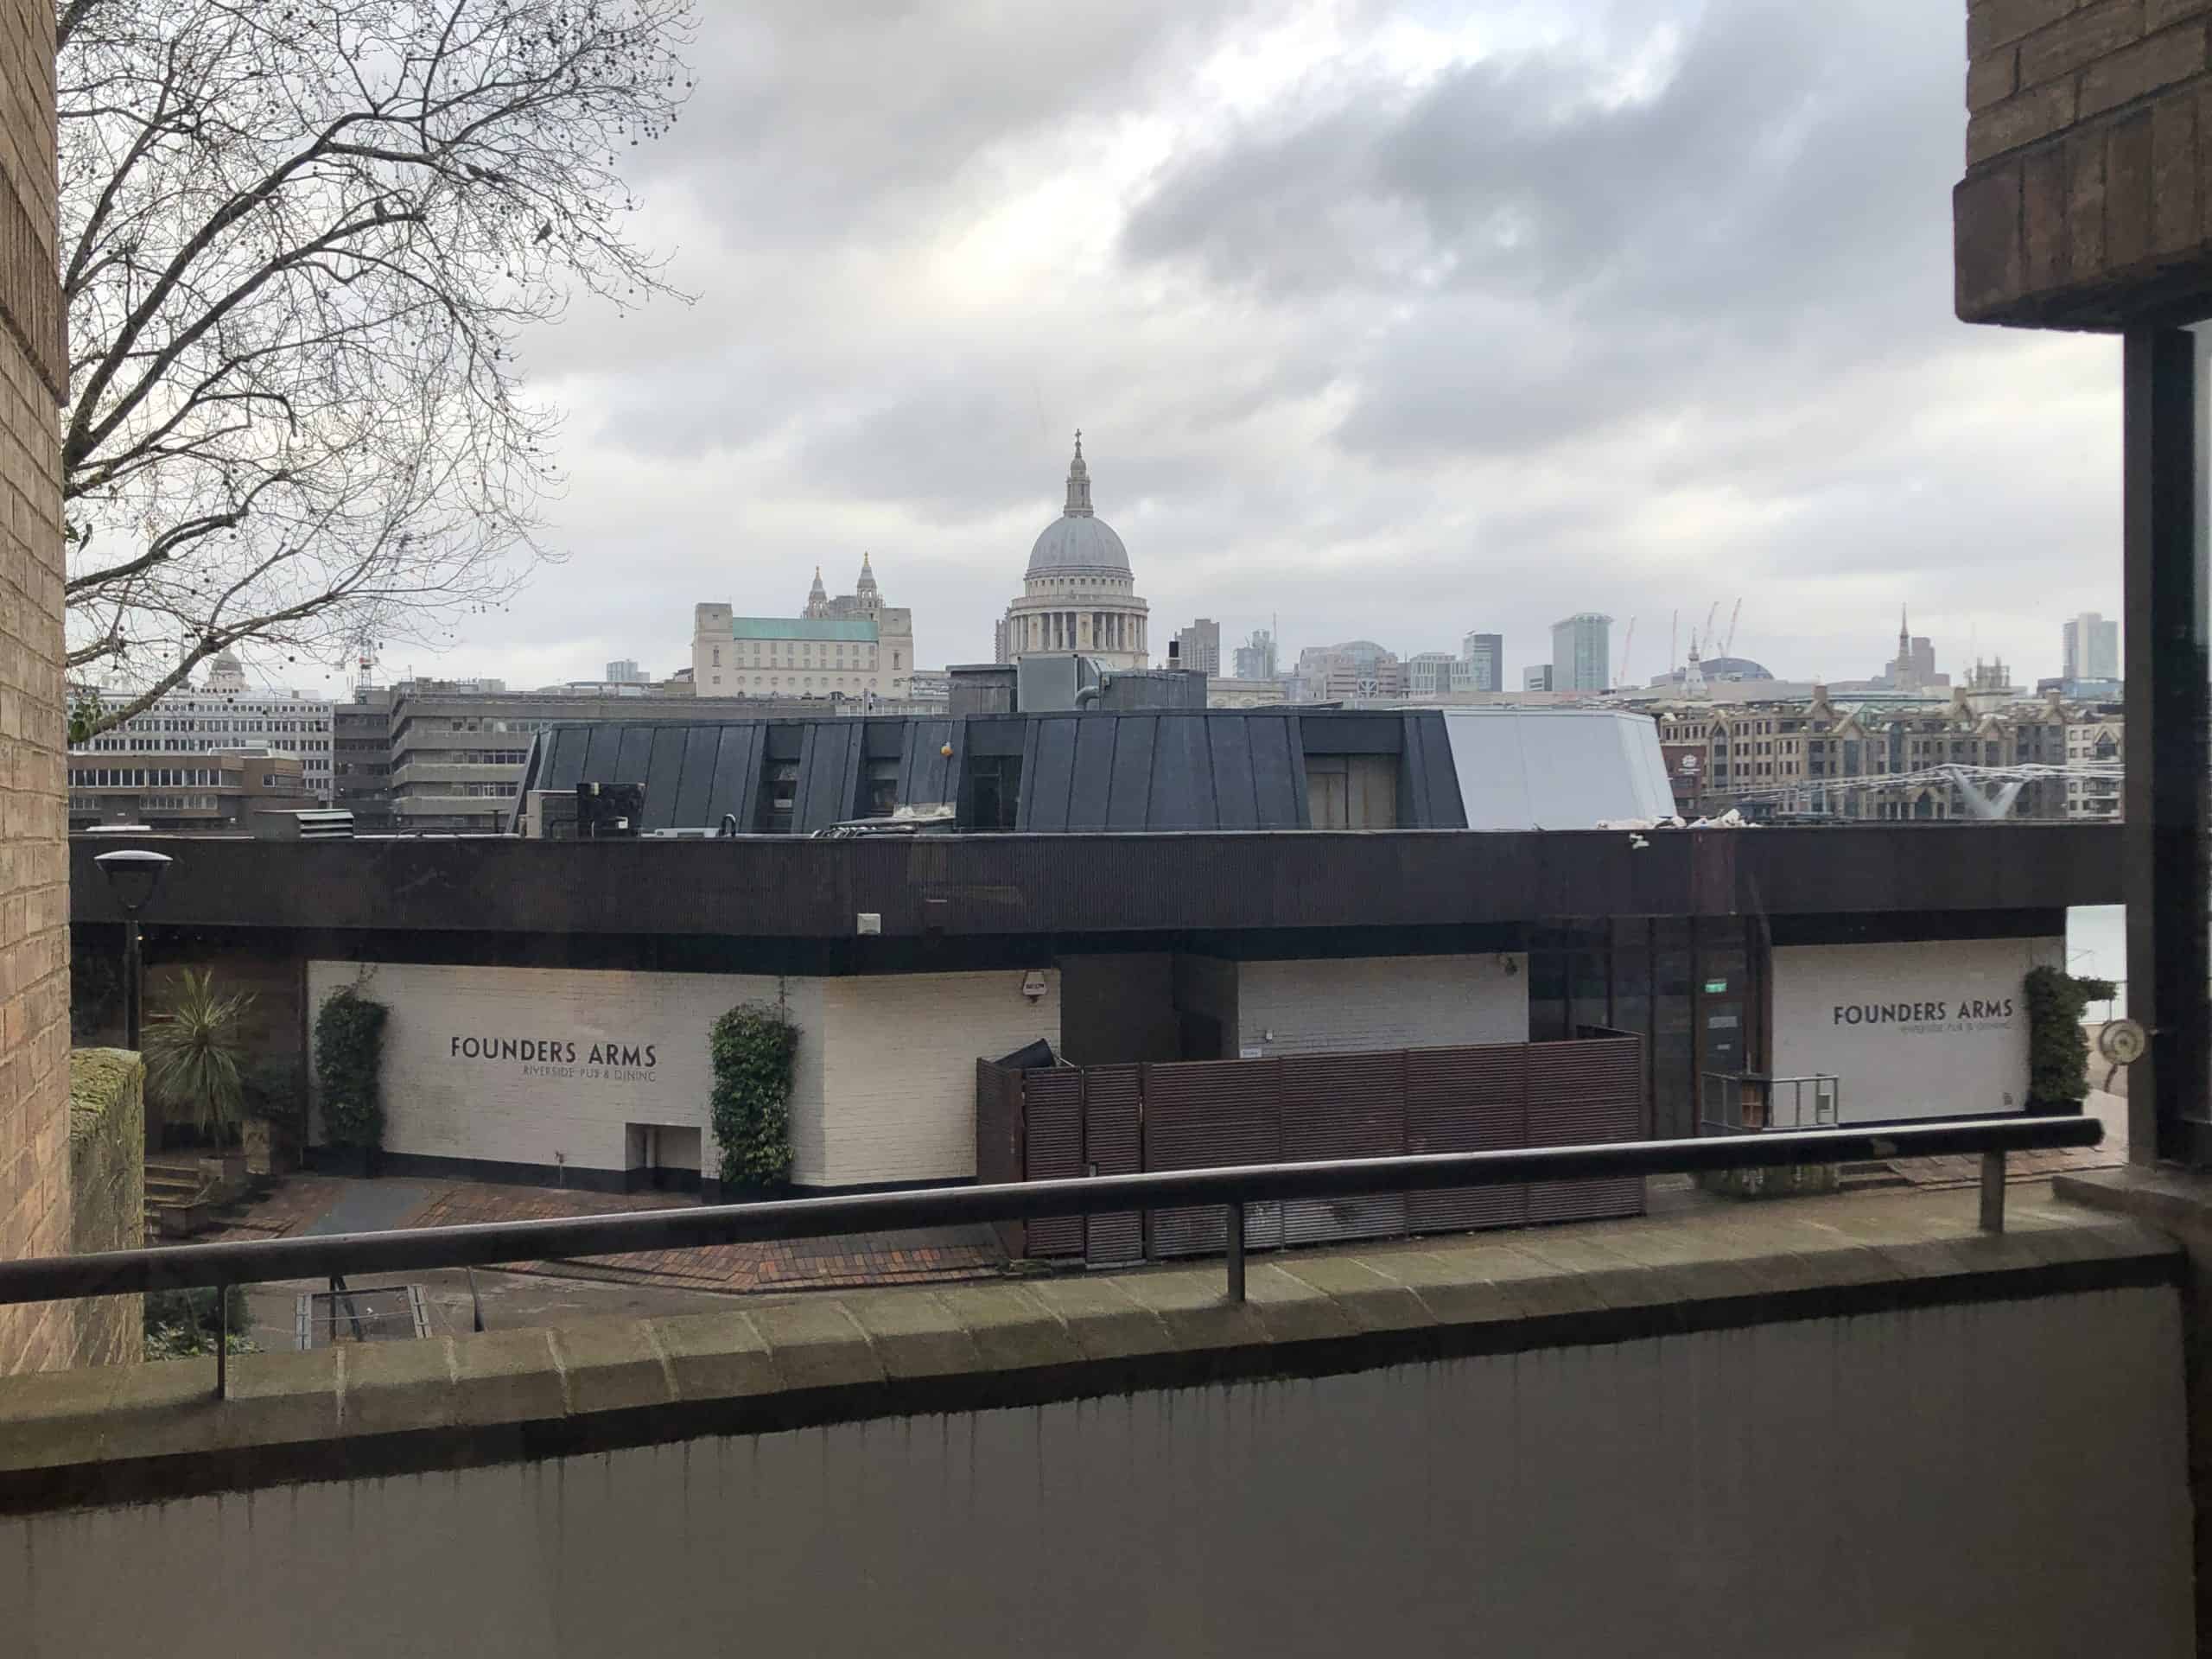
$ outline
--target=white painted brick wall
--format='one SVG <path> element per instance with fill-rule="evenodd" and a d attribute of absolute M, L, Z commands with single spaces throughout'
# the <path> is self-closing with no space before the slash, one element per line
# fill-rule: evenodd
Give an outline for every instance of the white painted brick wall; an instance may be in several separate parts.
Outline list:
<path fill-rule="evenodd" d="M 1034 1004 L 1021 994 L 1022 969 L 970 973 L 829 978 L 820 982 L 823 1009 L 823 1158 L 800 1176 L 812 1185 L 849 1185 L 972 1178 L 975 1173 L 974 1092 L 976 1060 L 1000 1057 L 1039 1038 L 1060 1045 L 1060 975 L 1046 970 L 1046 994 Z"/>
<path fill-rule="evenodd" d="M 387 1150 L 436 1156 L 620 1170 L 626 1161 L 625 1124 L 644 1122 L 700 1128 L 706 1173 L 720 1166 L 709 1120 L 709 1031 L 715 1017 L 741 1002 L 776 1001 L 776 977 L 385 963 L 375 968 L 364 993 L 391 1007 L 383 1060 Z M 535 1076 L 522 1061 L 459 1058 L 451 1047 L 456 1036 L 572 1041 L 582 1060 L 597 1041 L 655 1046 L 650 1079 Z M 794 1116 L 798 1124 L 819 1111 L 822 1021 L 810 1014 L 819 994 L 808 981 L 785 982 L 802 1038 Z M 357 963 L 313 961 L 309 965 L 309 1020 L 332 990 L 357 978 Z"/>
<path fill-rule="evenodd" d="M 1239 963 L 1238 993 L 1239 1052 L 1257 1049 L 1266 1055 L 1351 1052 L 1527 1041 L 1529 1032 L 1527 957 L 1493 954 Z"/>
<path fill-rule="evenodd" d="M 2025 1110 L 2029 1071 L 2029 1028 L 2023 981 L 2033 967 L 2065 963 L 2065 940 L 2051 937 L 1777 947 L 1771 954 L 1774 1076 L 1836 1076 L 1843 1119 L 1849 1122 Z M 1867 1016 L 1868 1007 L 1900 1014 L 1896 1020 Z"/>

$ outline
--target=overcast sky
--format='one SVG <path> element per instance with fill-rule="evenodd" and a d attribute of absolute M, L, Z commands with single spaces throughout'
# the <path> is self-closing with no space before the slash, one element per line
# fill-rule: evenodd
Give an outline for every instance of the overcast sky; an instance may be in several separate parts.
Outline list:
<path fill-rule="evenodd" d="M 641 156 L 642 233 L 696 299 L 617 319 L 587 308 L 526 342 L 532 388 L 569 413 L 548 539 L 569 556 L 449 652 L 395 646 L 381 670 L 490 673 L 524 685 L 595 676 L 607 658 L 634 658 L 658 677 L 687 664 L 692 604 L 793 614 L 818 562 L 833 592 L 849 590 L 867 549 L 889 603 L 912 607 L 922 665 L 985 659 L 1034 537 L 1060 509 L 1071 429 L 1083 427 L 1098 511 L 1125 539 L 1156 644 L 1197 613 L 1221 620 L 1225 643 L 1277 615 L 1287 649 L 1367 636 L 1405 654 L 1500 631 L 1510 670 L 1548 658 L 1548 625 L 1578 608 L 1637 619 L 1630 677 L 1658 674 L 1713 604 L 1744 603 L 1734 648 L 1786 677 L 1864 677 L 1891 654 L 1901 603 L 1949 671 L 2001 653 L 2023 683 L 2057 671 L 2062 618 L 2119 602 L 2120 352 L 2114 341 L 1965 327 L 1952 316 L 1949 194 L 1962 169 L 1963 7 L 1954 0 L 1436 0 L 1433 3 L 947 0 L 704 0 L 696 99 L 672 138 Z"/>

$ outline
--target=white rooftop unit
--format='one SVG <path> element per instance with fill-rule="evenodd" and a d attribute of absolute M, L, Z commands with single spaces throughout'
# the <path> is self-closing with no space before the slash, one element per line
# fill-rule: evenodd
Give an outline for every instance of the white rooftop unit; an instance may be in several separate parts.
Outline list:
<path fill-rule="evenodd" d="M 1667 817 L 1676 811 L 1655 722 L 1649 715 L 1613 709 L 1479 708 L 1441 711 L 1471 830 L 1586 830 L 1605 822 Z"/>

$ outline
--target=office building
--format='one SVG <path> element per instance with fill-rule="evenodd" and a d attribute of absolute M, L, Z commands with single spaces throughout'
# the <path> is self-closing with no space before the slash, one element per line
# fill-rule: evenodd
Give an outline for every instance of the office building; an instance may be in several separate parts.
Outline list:
<path fill-rule="evenodd" d="M 334 791 L 334 706 L 331 701 L 287 690 L 250 690 L 238 658 L 226 651 L 211 660 L 206 684 L 197 689 L 188 683 L 167 694 L 144 711 L 72 747 L 72 756 L 135 757 L 133 766 L 149 764 L 144 758 L 211 754 L 218 750 L 269 750 L 299 759 L 305 792 L 319 803 L 327 803 Z M 88 691 L 83 696 L 111 702 L 122 701 L 125 693 Z"/>
<path fill-rule="evenodd" d="M 1603 614 L 1586 612 L 1571 616 L 1553 626 L 1550 690 L 1560 691 L 1604 691 L 1611 687 L 1610 629 L 1612 619 Z"/>
<path fill-rule="evenodd" d="M 68 763 L 68 812 L 71 830 L 125 823 L 155 830 L 207 834 L 252 834 L 261 811 L 296 811 L 323 804 L 308 791 L 301 757 L 264 747 L 225 747 L 111 754 L 89 752 L 72 753 Z"/>
<path fill-rule="evenodd" d="M 1402 697 L 1406 690 L 1405 664 L 1393 653 L 1371 640 L 1356 640 L 1329 646 L 1309 647 L 1301 652 L 1297 666 L 1298 696 L 1306 702 L 1322 702 Z"/>
<path fill-rule="evenodd" d="M 1554 689 L 1553 666 L 1548 664 L 1525 666 L 1523 671 L 1522 687 L 1523 691 L 1550 692 Z"/>
<path fill-rule="evenodd" d="M 2118 621 L 2106 620 L 2098 613 L 2084 613 L 2063 625 L 2063 678 L 2069 683 L 2117 680 L 2121 677 Z"/>
<path fill-rule="evenodd" d="M 1256 630 L 1249 636 L 1245 644 L 1236 648 L 1233 654 L 1234 679 L 1254 683 L 1278 678 L 1276 641 L 1271 630 Z"/>
<path fill-rule="evenodd" d="M 1498 692 L 1503 690 L 1503 639 L 1499 633 L 1474 632 L 1465 635 L 1460 657 L 1467 666 L 1467 690 L 1483 692 Z"/>
<path fill-rule="evenodd" d="M 1211 677 L 1219 677 L 1222 672 L 1220 623 L 1211 619 L 1198 618 L 1188 626 L 1179 631 L 1176 637 L 1180 666 L 1187 670 L 1201 670 Z"/>

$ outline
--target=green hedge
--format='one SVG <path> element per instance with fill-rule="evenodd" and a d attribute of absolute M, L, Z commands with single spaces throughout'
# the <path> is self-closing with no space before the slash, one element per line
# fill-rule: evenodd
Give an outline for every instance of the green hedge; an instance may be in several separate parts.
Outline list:
<path fill-rule="evenodd" d="M 789 1108 L 799 1033 L 779 1006 L 741 1005 L 720 1016 L 710 1031 L 710 1056 L 712 1066 L 711 1121 L 720 1147 L 720 1179 L 728 1185 L 772 1189 L 787 1181 L 792 1161 Z"/>
<path fill-rule="evenodd" d="M 2024 989 L 2030 1025 L 2030 1109 L 2078 1109 L 2088 1091 L 2088 1058 L 2090 1048 L 2081 1022 L 2089 1003 L 2112 1000 L 2118 989 L 2111 981 L 2072 976 L 2058 969 L 2040 966 L 2025 976 Z"/>
<path fill-rule="evenodd" d="M 380 1148 L 384 1125 L 380 1090 L 381 1052 L 388 1007 L 361 995 L 359 987 L 348 986 L 333 992 L 322 1003 L 315 1022 L 315 1056 L 327 1139 L 334 1146 Z"/>

